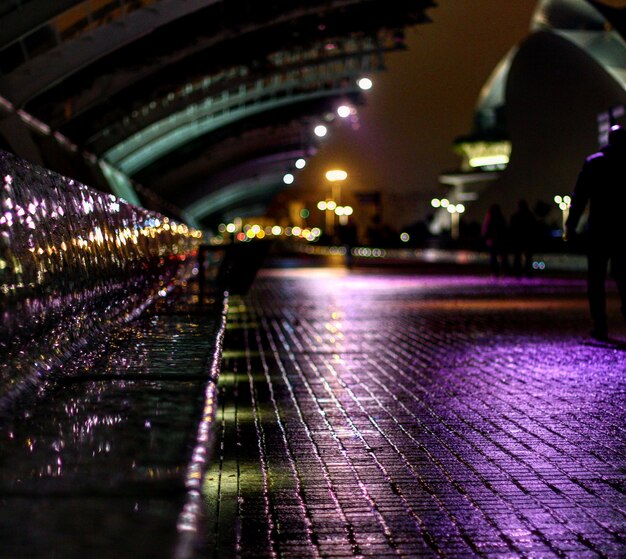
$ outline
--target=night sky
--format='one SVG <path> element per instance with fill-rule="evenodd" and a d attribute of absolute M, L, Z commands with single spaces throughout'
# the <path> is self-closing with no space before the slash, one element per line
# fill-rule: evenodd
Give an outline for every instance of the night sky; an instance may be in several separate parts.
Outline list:
<path fill-rule="evenodd" d="M 455 170 L 461 160 L 451 149 L 454 138 L 470 131 L 474 108 L 481 88 L 497 64 L 510 49 L 528 35 L 531 17 L 537 0 L 440 0 L 438 7 L 428 11 L 433 23 L 408 30 L 407 39 L 408 51 L 389 55 L 387 59 L 388 71 L 374 75 L 375 86 L 368 94 L 367 106 L 359 108 L 359 130 L 354 130 L 348 125 L 333 128 L 320 151 L 298 178 L 298 187 L 306 189 L 322 188 L 324 171 L 330 167 L 341 166 L 351 174 L 345 188 L 356 190 L 378 189 L 384 192 L 384 220 L 398 228 L 413 222 L 428 211 L 431 197 L 444 193 L 437 179 L 441 172 Z"/>

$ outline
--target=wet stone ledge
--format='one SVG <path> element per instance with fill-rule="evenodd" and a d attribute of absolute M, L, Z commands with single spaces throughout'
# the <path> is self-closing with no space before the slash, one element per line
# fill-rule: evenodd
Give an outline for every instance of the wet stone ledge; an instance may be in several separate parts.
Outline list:
<path fill-rule="evenodd" d="M 0 151 L 0 414 L 20 395 L 35 392 L 53 371 L 67 366 L 75 355 L 112 328 L 136 316 L 152 302 L 186 278 L 201 238 L 201 233 L 160 215 L 131 205 L 113 195 L 101 193 L 77 182 Z"/>
<path fill-rule="evenodd" d="M 201 526 L 202 511 L 195 511 L 183 522 L 194 538 L 181 533 L 181 518 L 190 500 L 189 473 L 200 447 L 208 450 L 208 441 L 198 441 L 198 426 L 207 414 L 207 395 L 215 384 L 215 367 L 220 355 L 224 300 L 218 296 L 198 293 L 193 283 L 182 289 L 176 288 L 169 298 L 162 298 L 139 317 L 118 327 L 114 332 L 83 349 L 79 359 L 58 374 L 40 398 L 27 402 L 0 426 L 0 558 L 88 558 L 188 557 Z"/>

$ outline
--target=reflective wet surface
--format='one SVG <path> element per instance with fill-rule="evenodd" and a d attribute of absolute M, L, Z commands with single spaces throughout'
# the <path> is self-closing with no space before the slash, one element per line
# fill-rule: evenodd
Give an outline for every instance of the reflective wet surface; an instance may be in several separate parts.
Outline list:
<path fill-rule="evenodd" d="M 596 344 L 585 339 L 588 323 L 584 282 L 574 279 L 493 280 L 474 276 L 427 276 L 306 269 L 264 272 L 246 298 L 231 300 L 218 398 L 217 451 L 203 489 L 210 510 L 207 557 L 575 557 L 626 557 L 626 353 L 624 343 Z M 626 340 L 626 328 L 621 324 L 615 296 L 610 301 L 612 332 Z"/>
<path fill-rule="evenodd" d="M 205 403 L 205 395 L 220 322 L 221 301 L 205 297 L 203 306 L 198 304 L 198 294 L 176 292 L 131 322 L 83 350 L 70 365 L 55 375 L 38 396 L 22 400 L 20 409 L 0 423 L 0 558 L 171 557 L 178 543 L 177 523 L 187 497 L 186 479 Z"/>
<path fill-rule="evenodd" d="M 30 393 L 53 370 L 69 364 L 74 353 L 106 332 L 113 325 L 133 318 L 153 299 L 164 294 L 189 272 L 187 265 L 194 257 L 202 233 L 160 215 L 131 205 L 112 195 L 98 192 L 82 184 L 0 151 L 0 414 L 22 392 Z"/>

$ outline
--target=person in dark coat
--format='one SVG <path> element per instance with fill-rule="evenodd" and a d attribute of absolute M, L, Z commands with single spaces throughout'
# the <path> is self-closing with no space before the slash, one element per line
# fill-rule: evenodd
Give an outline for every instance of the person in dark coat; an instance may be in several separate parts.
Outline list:
<path fill-rule="evenodd" d="M 565 241 L 574 237 L 585 208 L 589 205 L 587 227 L 588 231 L 587 248 L 588 262 L 587 289 L 592 325 L 591 337 L 602 341 L 608 339 L 605 287 L 609 263 L 616 283 L 621 301 L 621 311 L 626 321 L 626 225 L 625 221 L 626 201 L 626 130 L 619 126 L 613 126 L 609 133 L 609 141 L 607 146 L 586 158 L 574 189 L 568 217 L 565 227 Z"/>
<path fill-rule="evenodd" d="M 508 227 L 500 206 L 494 203 L 489 209 L 483 222 L 482 229 L 482 235 L 489 253 L 489 263 L 491 271 L 494 276 L 498 276 L 508 271 L 508 256 L 507 252 L 508 234 Z"/>
<path fill-rule="evenodd" d="M 510 225 L 510 244 L 513 257 L 513 271 L 516 277 L 522 277 L 522 275 L 529 277 L 532 275 L 532 263 L 537 234 L 537 220 L 530 209 L 526 200 L 521 199 L 518 203 L 518 207 L 515 213 L 511 216 Z"/>

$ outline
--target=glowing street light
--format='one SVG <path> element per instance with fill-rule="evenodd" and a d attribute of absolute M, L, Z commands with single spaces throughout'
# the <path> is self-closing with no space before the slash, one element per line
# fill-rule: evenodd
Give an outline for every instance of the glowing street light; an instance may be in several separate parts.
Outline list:
<path fill-rule="evenodd" d="M 298 158 L 295 163 L 295 167 L 300 170 L 301 169 L 303 169 L 306 165 L 306 160 L 303 158 Z"/>
<path fill-rule="evenodd" d="M 345 118 L 349 117 L 352 111 L 351 107 L 347 105 L 340 105 L 337 109 L 337 113 L 339 117 L 344 118 Z"/>
<path fill-rule="evenodd" d="M 328 181 L 331 182 L 343 181 L 347 179 L 347 172 L 343 170 L 337 169 L 333 169 L 335 170 L 330 170 L 326 172 L 325 176 Z"/>
<path fill-rule="evenodd" d="M 445 198 L 441 199 L 435 198 L 431 200 L 431 206 L 437 209 L 441 208 L 446 210 L 450 216 L 450 222 L 451 238 L 458 240 L 459 236 L 460 214 L 464 213 L 466 209 L 464 205 L 459 203 L 455 204 Z"/>
<path fill-rule="evenodd" d="M 360 78 L 357 82 L 357 85 L 363 90 L 369 90 L 373 87 L 373 83 L 371 79 L 367 77 L 362 77 L 364 78 Z"/>
<path fill-rule="evenodd" d="M 283 182 L 288 185 L 290 185 L 294 183 L 295 179 L 294 175 L 290 173 L 286 173 L 283 177 Z"/>
<path fill-rule="evenodd" d="M 324 205 L 325 209 L 330 211 L 326 215 L 326 227 L 329 234 L 334 234 L 334 218 L 336 214 L 336 209 L 340 207 L 341 197 L 341 183 L 347 179 L 348 174 L 345 170 L 339 169 L 330 169 L 325 174 L 325 178 L 332 184 L 330 199 L 324 201 Z M 340 223 L 347 222 L 347 217 L 344 212 L 344 215 L 340 216 Z M 321 201 L 318 205 L 318 208 L 320 208 Z M 341 211 L 343 212 L 343 207 Z"/>
<path fill-rule="evenodd" d="M 327 126 L 321 124 L 314 127 L 314 133 L 317 137 L 321 138 L 325 137 L 327 135 L 328 131 Z"/>

